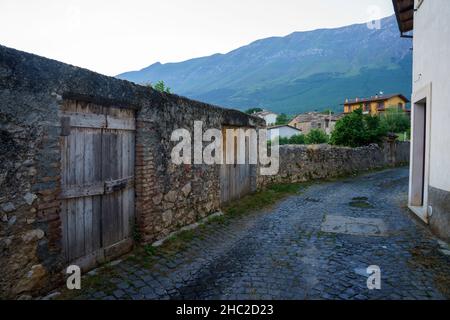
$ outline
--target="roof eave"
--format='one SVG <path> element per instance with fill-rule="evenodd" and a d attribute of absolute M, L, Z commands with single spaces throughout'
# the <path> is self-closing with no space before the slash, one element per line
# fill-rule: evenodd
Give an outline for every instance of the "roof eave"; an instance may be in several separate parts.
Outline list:
<path fill-rule="evenodd" d="M 402 11 L 400 11 L 399 7 L 399 3 L 404 1 L 406 0 L 393 0 L 393 5 L 398 25 L 399 29 L 400 32 L 402 37 L 410 38 L 413 36 L 404 34 L 413 30 L 414 7 L 414 2 L 413 0 L 409 0 L 409 3 L 404 7 Z M 405 14 L 407 15 L 406 19 L 402 19 L 402 15 L 406 15 Z"/>

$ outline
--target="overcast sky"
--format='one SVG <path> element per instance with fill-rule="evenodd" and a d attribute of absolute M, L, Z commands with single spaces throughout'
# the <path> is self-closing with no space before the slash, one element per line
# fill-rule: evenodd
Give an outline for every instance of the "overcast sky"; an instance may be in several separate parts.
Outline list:
<path fill-rule="evenodd" d="M 76 65 L 109 75 L 115 75 L 121 72 L 140 69 L 158 61 L 163 62 L 175 62 L 216 53 L 225 53 L 255 40 L 272 36 L 283 36 L 293 32 L 342 26 L 371 20 L 374 14 L 383 17 L 393 14 L 392 1 L 388 0 L 119 0 L 0 0 L 0 44 Z"/>

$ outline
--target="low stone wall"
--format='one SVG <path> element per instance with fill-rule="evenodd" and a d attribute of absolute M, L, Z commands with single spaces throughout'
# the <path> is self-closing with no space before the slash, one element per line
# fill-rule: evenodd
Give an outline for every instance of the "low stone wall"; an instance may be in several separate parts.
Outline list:
<path fill-rule="evenodd" d="M 337 177 L 369 170 L 381 168 L 388 166 L 395 166 L 409 163 L 409 142 L 390 142 L 386 141 L 381 147 L 375 144 L 364 147 L 356 148 L 339 147 L 327 145 L 288 145 L 280 146 L 280 169 L 278 175 L 270 176 L 258 176 L 258 187 L 260 188 L 273 183 L 296 183 L 319 179 L 324 179 Z"/>

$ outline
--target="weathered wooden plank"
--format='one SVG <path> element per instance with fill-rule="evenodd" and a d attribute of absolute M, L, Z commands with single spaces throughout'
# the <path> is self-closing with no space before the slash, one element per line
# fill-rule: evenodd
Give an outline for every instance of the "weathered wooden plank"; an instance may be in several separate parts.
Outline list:
<path fill-rule="evenodd" d="M 101 195 L 105 193 L 105 184 L 103 183 L 89 183 L 91 184 L 79 185 L 65 186 L 64 188 L 61 192 L 60 198 L 63 199 L 72 199 L 76 198 L 93 196 L 97 195 Z"/>
<path fill-rule="evenodd" d="M 105 193 L 105 188 L 104 184 L 87 184 L 89 185 L 68 186 L 63 190 L 62 190 L 61 194 L 60 199 L 71 199 L 85 197 L 93 196 L 97 195 L 101 195 Z"/>
<path fill-rule="evenodd" d="M 117 237 L 119 241 L 124 238 L 123 229 L 123 214 L 124 216 L 123 207 L 123 191 L 128 183 L 128 179 L 123 179 L 124 175 L 123 174 L 124 170 L 123 165 L 124 165 L 123 160 L 123 136 L 125 135 L 126 131 L 121 130 L 116 132 L 116 149 L 117 161 L 116 166 L 117 170 L 116 175 L 117 181 L 123 180 L 119 184 L 112 188 L 119 189 L 116 196 L 117 208 L 117 228 L 118 232 Z"/>
<path fill-rule="evenodd" d="M 112 242 L 111 235 L 114 231 L 113 227 L 113 223 L 111 220 L 111 199 L 112 195 L 109 194 L 102 196 L 102 245 L 105 246 L 111 245 Z M 108 130 L 104 130 L 102 137 L 102 180 L 104 181 L 112 179 L 110 165 L 110 161 L 112 156 L 111 151 L 111 143 L 110 134 Z"/>
<path fill-rule="evenodd" d="M 68 223 L 67 232 L 67 237 L 68 245 L 67 249 L 69 261 L 72 261 L 76 256 L 76 202 L 70 199 L 66 201 L 67 207 L 67 225 Z M 71 135 L 67 137 L 66 153 L 67 155 L 66 161 L 68 163 L 64 176 L 66 177 L 65 181 L 66 185 L 75 184 L 75 147 L 76 135 Z"/>
<path fill-rule="evenodd" d="M 74 145 L 71 147 L 74 147 L 74 155 L 75 174 L 74 181 L 75 185 L 84 184 L 84 131 L 81 129 L 74 129 L 72 134 L 75 138 L 74 141 Z"/>
<path fill-rule="evenodd" d="M 68 255 L 69 261 L 71 261 L 77 257 L 76 254 L 77 249 L 76 238 L 77 240 L 76 233 L 77 224 L 76 221 L 76 201 L 71 199 L 70 199 L 66 201 L 68 208 Z"/>
<path fill-rule="evenodd" d="M 106 246 L 110 245 L 114 243 L 114 235 L 115 229 L 113 205 L 113 201 L 114 195 L 110 194 L 102 196 L 102 246 Z"/>
<path fill-rule="evenodd" d="M 102 164 L 103 153 L 102 144 L 102 134 L 101 130 L 96 130 L 93 134 L 93 158 L 92 160 L 94 169 L 93 180 L 94 181 L 99 182 L 103 182 L 102 169 L 103 169 Z"/>
<path fill-rule="evenodd" d="M 94 162 L 94 135 L 97 130 L 93 129 L 84 129 L 85 138 L 84 147 L 84 182 L 85 184 L 89 183 L 96 182 L 95 175 L 95 170 L 96 170 Z"/>
<path fill-rule="evenodd" d="M 93 228 L 92 235 L 92 241 L 93 251 L 102 247 L 102 225 L 101 227 L 102 221 L 102 206 L 101 208 L 102 200 L 102 196 L 95 196 L 93 197 L 92 198 L 92 230 Z"/>
<path fill-rule="evenodd" d="M 233 200 L 235 196 L 235 176 L 236 174 L 235 169 L 233 164 L 229 164 L 231 165 L 228 165 L 228 170 L 229 178 L 228 176 L 229 181 L 229 185 L 228 187 L 229 191 L 229 195 L 227 196 L 228 200 L 229 201 Z"/>
<path fill-rule="evenodd" d="M 68 209 L 66 201 L 62 201 L 61 205 L 60 216 L 61 223 L 62 249 L 65 261 L 69 261 L 68 242 Z M 61 184 L 63 187 L 66 183 L 67 178 L 68 158 L 68 136 L 60 137 L 61 159 Z"/>
<path fill-rule="evenodd" d="M 249 140 L 251 138 L 247 137 L 246 136 L 245 145 L 246 155 L 246 159 L 243 170 L 244 174 L 243 188 L 241 192 L 241 197 L 249 193 L 250 174 L 249 167 L 250 166 L 249 163 L 250 159 L 249 154 L 250 149 Z"/>
<path fill-rule="evenodd" d="M 223 175 L 224 181 L 224 203 L 228 202 L 230 199 L 230 191 L 231 193 L 230 184 L 231 180 L 230 179 L 230 175 L 231 169 L 230 165 L 223 165 L 224 167 L 224 177 Z"/>
<path fill-rule="evenodd" d="M 75 175 L 76 165 L 76 155 L 75 157 L 76 149 L 76 135 L 72 134 L 69 137 L 68 141 L 67 150 L 68 163 L 67 172 L 66 171 L 67 176 L 66 185 L 72 185 L 76 184 L 75 178 L 76 174 Z"/>
<path fill-rule="evenodd" d="M 94 181 L 93 153 L 93 134 L 94 130 L 88 129 L 84 129 L 84 177 L 83 181 L 85 185 Z M 85 250 L 85 254 L 92 252 L 93 248 L 93 210 L 92 197 L 84 197 L 84 228 Z"/>
<path fill-rule="evenodd" d="M 244 165 L 238 165 L 237 169 L 238 171 L 237 189 L 236 199 L 237 198 L 238 200 L 241 196 L 241 192 L 244 186 L 243 185 L 245 179 L 244 178 Z"/>
<path fill-rule="evenodd" d="M 81 113 L 71 112 L 67 112 L 63 114 L 66 117 L 70 117 L 70 126 L 73 128 L 106 128 L 107 122 L 105 115 L 97 114 Z"/>
<path fill-rule="evenodd" d="M 121 218 L 120 197 L 120 192 L 116 193 L 117 194 L 112 194 L 110 199 L 111 203 L 111 220 L 113 224 L 113 231 L 110 236 L 112 240 L 112 244 L 120 241 L 121 237 L 120 222 Z M 112 171 L 112 179 L 118 180 L 120 173 L 120 167 L 119 169 L 120 162 L 119 149 L 122 150 L 119 147 L 119 133 L 116 131 L 111 131 L 111 142 L 110 151 L 112 154 L 112 160 L 110 164 L 110 167 Z"/>
<path fill-rule="evenodd" d="M 102 196 L 94 196 L 92 202 L 93 200 L 93 248 L 94 250 L 102 247 Z M 103 184 L 102 173 L 102 131 L 97 129 L 93 134 L 93 161 L 92 159 L 94 169 L 93 180 Z"/>
<path fill-rule="evenodd" d="M 124 196 L 124 204 L 123 208 L 124 212 L 123 217 L 123 229 L 124 237 L 128 237 L 132 236 L 131 232 L 132 226 L 134 222 L 134 189 L 128 189 L 123 192 Z"/>
<path fill-rule="evenodd" d="M 65 261 L 69 261 L 68 242 L 68 220 L 67 222 L 68 213 L 67 202 L 62 200 L 60 213 L 61 227 L 61 233 L 62 239 L 61 237 L 62 245 L 62 250 Z"/>
<path fill-rule="evenodd" d="M 107 127 L 108 129 L 121 130 L 128 130 L 133 131 L 136 129 L 135 122 L 134 118 L 117 118 L 107 115 L 106 119 L 107 123 Z"/>
<path fill-rule="evenodd" d="M 221 203 L 224 203 L 225 201 L 225 165 L 221 165 L 220 170 L 220 195 Z"/>
<path fill-rule="evenodd" d="M 236 189 L 235 187 L 236 183 L 236 172 L 235 167 L 234 165 L 230 165 L 230 176 L 231 188 L 230 199 L 228 200 L 232 200 L 235 199 Z"/>
<path fill-rule="evenodd" d="M 117 194 L 114 193 L 103 195 L 102 210 L 102 229 L 103 245 L 106 246 L 114 244 L 118 238 L 118 211 Z M 117 176 L 117 134 L 111 130 L 104 130 L 103 135 L 103 150 L 104 148 L 103 157 L 103 170 L 102 172 L 104 181 L 115 180 Z"/>
<path fill-rule="evenodd" d="M 93 248 L 93 208 L 92 197 L 85 197 L 84 200 L 84 232 L 85 250 L 84 254 L 86 254 L 92 252 Z"/>
<path fill-rule="evenodd" d="M 73 131 L 72 135 L 76 136 L 75 145 L 75 181 L 76 185 L 84 185 L 84 158 L 85 132 L 78 129 Z M 73 200 L 76 201 L 76 243 L 77 241 L 76 250 L 76 256 L 79 257 L 83 256 L 85 253 L 85 228 L 84 205 L 84 198 L 78 198 Z"/>

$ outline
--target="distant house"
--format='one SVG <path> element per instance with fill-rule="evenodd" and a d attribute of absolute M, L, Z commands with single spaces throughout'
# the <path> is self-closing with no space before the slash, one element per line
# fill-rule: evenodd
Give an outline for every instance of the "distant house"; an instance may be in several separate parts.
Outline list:
<path fill-rule="evenodd" d="M 316 129 L 320 129 L 329 134 L 332 132 L 338 119 L 341 117 L 339 116 L 326 114 L 314 112 L 308 112 L 310 113 L 301 114 L 294 118 L 289 124 L 291 126 L 301 130 L 304 134 L 308 134 L 311 130 Z"/>
<path fill-rule="evenodd" d="M 435 233 L 445 240 L 450 241 L 450 91 L 450 0 L 393 0 L 395 10 L 401 35 L 407 38 L 413 38 L 413 73 L 412 82 L 413 88 L 411 108 L 412 112 L 412 131 L 409 198 L 409 206 L 412 211 L 428 224 Z"/>
<path fill-rule="evenodd" d="M 280 138 L 290 138 L 293 136 L 302 134 L 301 130 L 291 126 L 287 125 L 280 125 L 278 126 L 273 126 L 268 128 L 267 139 L 271 140 L 275 139 L 278 135 Z"/>
<path fill-rule="evenodd" d="M 261 111 L 263 112 L 259 112 L 252 114 L 265 120 L 268 127 L 269 126 L 276 124 L 277 118 L 278 116 L 279 115 L 269 111 Z"/>
<path fill-rule="evenodd" d="M 364 114 L 377 115 L 383 112 L 387 109 L 395 109 L 404 111 L 408 112 L 406 108 L 406 104 L 410 102 L 405 96 L 401 94 L 383 95 L 379 94 L 369 98 L 365 98 L 347 99 L 344 104 L 344 113 L 347 114 L 352 112 L 358 109 L 362 109 Z"/>

